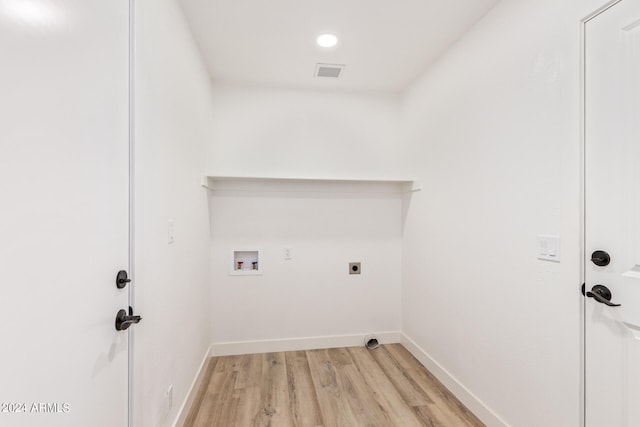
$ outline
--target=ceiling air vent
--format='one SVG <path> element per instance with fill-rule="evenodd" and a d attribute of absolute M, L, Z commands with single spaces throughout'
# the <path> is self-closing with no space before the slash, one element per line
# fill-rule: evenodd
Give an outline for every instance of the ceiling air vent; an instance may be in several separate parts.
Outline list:
<path fill-rule="evenodd" d="M 315 77 L 331 78 L 338 79 L 341 75 L 346 65 L 334 64 L 327 64 L 317 63 Z"/>

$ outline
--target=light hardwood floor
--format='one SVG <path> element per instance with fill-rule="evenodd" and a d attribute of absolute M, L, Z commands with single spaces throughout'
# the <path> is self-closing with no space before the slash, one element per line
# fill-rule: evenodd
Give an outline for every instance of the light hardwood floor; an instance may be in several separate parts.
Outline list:
<path fill-rule="evenodd" d="M 345 427 L 358 426 L 401 427 L 424 426 L 452 427 L 485 426 L 462 404 L 400 344 L 390 344 L 371 350 L 359 347 L 219 357 L 210 359 L 204 379 L 184 427 L 290 427 Z"/>

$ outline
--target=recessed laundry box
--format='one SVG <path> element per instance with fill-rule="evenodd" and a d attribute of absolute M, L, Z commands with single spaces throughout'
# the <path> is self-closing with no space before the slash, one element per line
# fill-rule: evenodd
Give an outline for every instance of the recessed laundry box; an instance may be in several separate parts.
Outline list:
<path fill-rule="evenodd" d="M 261 275 L 262 273 L 261 251 L 258 249 L 244 249 L 240 250 L 232 250 L 230 260 L 230 275 Z"/>

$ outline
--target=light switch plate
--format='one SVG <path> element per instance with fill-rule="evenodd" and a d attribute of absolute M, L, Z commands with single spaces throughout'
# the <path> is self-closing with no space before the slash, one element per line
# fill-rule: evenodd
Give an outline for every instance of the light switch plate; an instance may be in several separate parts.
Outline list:
<path fill-rule="evenodd" d="M 552 261 L 556 262 L 560 262 L 560 236 L 556 235 L 537 235 L 537 259 Z"/>

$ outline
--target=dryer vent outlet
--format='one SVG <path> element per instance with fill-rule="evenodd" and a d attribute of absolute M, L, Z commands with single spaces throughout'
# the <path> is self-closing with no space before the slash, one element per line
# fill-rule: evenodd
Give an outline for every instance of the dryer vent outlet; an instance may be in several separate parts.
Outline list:
<path fill-rule="evenodd" d="M 378 348 L 380 344 L 379 343 L 378 339 L 373 335 L 368 335 L 370 336 L 365 337 L 365 347 L 370 350 L 372 350 Z"/>

